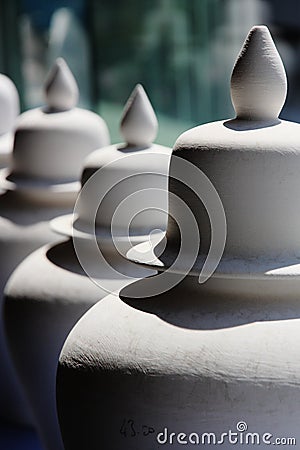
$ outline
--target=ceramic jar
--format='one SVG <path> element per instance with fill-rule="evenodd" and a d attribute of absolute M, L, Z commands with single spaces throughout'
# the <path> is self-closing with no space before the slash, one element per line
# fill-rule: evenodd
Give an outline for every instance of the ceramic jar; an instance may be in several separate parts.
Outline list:
<path fill-rule="evenodd" d="M 127 143 L 109 146 L 93 153 L 86 159 L 82 177 L 82 187 L 73 214 L 59 217 L 52 222 L 52 228 L 66 237 L 65 241 L 40 248 L 25 259 L 12 274 L 5 291 L 5 323 L 10 349 L 17 371 L 33 410 L 38 431 L 46 450 L 63 450 L 56 412 L 55 387 L 57 363 L 64 340 L 79 318 L 94 304 L 103 297 L 135 280 L 154 273 L 127 261 L 123 256 L 132 244 L 146 241 L 152 229 L 156 238 L 161 237 L 166 227 L 167 193 L 167 174 L 171 149 L 152 143 L 157 131 L 157 120 L 143 87 L 138 85 L 126 104 L 121 124 L 121 131 Z"/>
<path fill-rule="evenodd" d="M 300 369 L 299 362 L 300 305 L 299 300 L 300 278 L 300 211 L 298 204 L 300 161 L 300 125 L 279 120 L 278 116 L 285 100 L 287 85 L 284 68 L 267 28 L 259 25 L 251 30 L 234 67 L 231 80 L 231 94 L 237 118 L 203 125 L 186 132 L 177 139 L 171 158 L 169 177 L 169 219 L 166 239 L 155 245 L 148 243 L 137 245 L 128 252 L 128 257 L 142 265 L 157 270 L 157 275 L 136 282 L 101 300 L 83 316 L 70 333 L 61 352 L 57 377 L 58 412 L 65 450 L 108 448 L 112 450 L 148 450 L 162 447 L 178 449 L 184 446 L 200 445 L 205 448 L 223 444 L 224 448 L 242 449 L 250 443 L 266 448 L 281 438 L 299 440 Z"/>
<path fill-rule="evenodd" d="M 8 278 L 17 265 L 28 255 L 43 244 L 57 240 L 57 235 L 49 228 L 49 221 L 58 215 L 71 212 L 80 187 L 80 171 L 84 158 L 95 149 L 108 144 L 109 136 L 105 122 L 96 114 L 75 107 L 78 95 L 78 89 L 74 78 L 65 62 L 60 59 L 54 65 L 45 85 L 46 106 L 25 112 L 19 116 L 16 127 L 12 158 L 9 168 L 0 171 L 0 229 L 0 299 L 3 310 L 2 300 L 3 290 Z M 0 374 L 0 394 L 1 400 L 0 417 L 13 423 L 27 424 L 31 422 L 29 411 L 19 387 L 10 359 L 4 337 L 3 320 L 1 312 L 0 331 L 0 353 L 1 357 Z"/>
<path fill-rule="evenodd" d="M 14 130 L 15 123 L 20 111 L 19 95 L 15 86 L 11 79 L 3 74 L 0 74 L 0 169 L 8 166 L 13 146 Z"/>

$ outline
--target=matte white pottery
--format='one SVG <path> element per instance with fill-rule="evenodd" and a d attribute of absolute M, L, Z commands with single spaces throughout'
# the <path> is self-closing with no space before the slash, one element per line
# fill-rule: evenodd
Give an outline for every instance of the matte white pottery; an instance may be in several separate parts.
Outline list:
<path fill-rule="evenodd" d="M 20 111 L 20 105 L 18 92 L 15 85 L 12 80 L 3 74 L 0 74 L 0 169 L 8 166 L 10 159 L 13 146 L 14 132 L 15 123 Z"/>
<path fill-rule="evenodd" d="M 152 230 L 157 230 L 156 236 L 163 236 L 158 230 L 164 230 L 166 226 L 167 192 L 167 174 L 171 149 L 150 143 L 156 136 L 157 121 L 149 101 L 142 87 L 137 85 L 125 108 L 120 129 L 125 137 L 130 136 L 130 143 L 109 146 L 93 153 L 86 160 L 82 178 L 83 187 L 76 204 L 74 215 L 60 216 L 52 222 L 52 227 L 70 239 L 60 243 L 40 248 L 25 259 L 13 273 L 6 287 L 5 319 L 8 338 L 15 365 L 33 410 L 38 430 L 45 449 L 50 450 L 63 450 L 57 417 L 55 399 L 56 370 L 60 351 L 66 337 L 79 318 L 94 304 L 106 295 L 135 280 L 155 273 L 127 261 L 123 256 L 133 243 L 145 241 Z M 138 191 L 144 193 L 139 200 L 133 195 Z M 101 195 L 105 196 L 98 210 Z M 111 223 L 115 224 L 111 236 Z M 160 207 L 164 213 L 156 212 Z M 21 321 L 22 327 L 15 326 Z M 127 216 L 130 210 L 134 215 Z M 144 209 L 144 213 L 135 215 Z M 154 184 L 156 191 L 151 189 Z"/>
<path fill-rule="evenodd" d="M 206 448 L 219 444 L 226 448 L 242 449 L 254 440 L 263 449 L 281 437 L 299 439 L 300 401 L 300 263 L 300 214 L 299 201 L 300 179 L 300 125 L 279 120 L 278 115 L 286 97 L 286 77 L 282 63 L 267 28 L 259 25 L 251 30 L 233 70 L 231 85 L 232 98 L 237 114 L 235 119 L 202 125 L 184 133 L 176 142 L 170 164 L 169 220 L 165 248 L 161 249 L 162 242 L 152 246 L 148 243 L 138 245 L 128 252 L 128 257 L 144 266 L 159 270 L 158 275 L 137 282 L 120 290 L 119 295 L 109 295 L 88 311 L 71 331 L 62 350 L 59 363 L 57 385 L 58 412 L 65 450 L 97 450 L 101 448 L 116 450 L 152 450 L 162 446 L 175 449 L 196 445 Z M 199 277 L 207 252 L 212 250 L 207 268 L 214 267 L 219 249 L 223 255 L 213 275 L 204 283 Z M 207 178 L 215 188 L 198 192 L 206 202 L 207 209 L 187 186 L 197 185 L 205 189 Z M 177 181 L 180 171 L 192 163 L 190 175 L 185 187 Z M 214 203 L 216 191 L 223 205 L 226 221 L 222 219 L 220 204 Z M 225 248 L 222 242 L 227 222 L 227 237 Z M 187 211 L 194 213 L 185 223 Z M 165 291 L 168 282 L 174 287 Z M 195 260 L 191 255 L 196 247 Z"/>
<path fill-rule="evenodd" d="M 79 176 L 84 158 L 95 149 L 108 144 L 109 136 L 105 121 L 90 111 L 75 108 L 78 92 L 77 86 L 72 74 L 64 61 L 59 58 L 52 69 L 45 86 L 47 106 L 28 111 L 20 115 L 17 122 L 12 158 L 9 168 L 0 171 L 0 237 L 0 301 L 2 306 L 3 289 L 8 278 L 17 265 L 34 250 L 44 244 L 57 240 L 57 235 L 49 228 L 49 221 L 58 215 L 71 212 L 80 187 Z M 24 399 L 10 360 L 5 340 L 1 313 L 0 320 L 0 355 L 1 359 L 0 372 L 0 415 L 2 419 L 21 424 L 31 423 L 31 415 Z M 23 327 L 19 322 L 14 326 Z"/>

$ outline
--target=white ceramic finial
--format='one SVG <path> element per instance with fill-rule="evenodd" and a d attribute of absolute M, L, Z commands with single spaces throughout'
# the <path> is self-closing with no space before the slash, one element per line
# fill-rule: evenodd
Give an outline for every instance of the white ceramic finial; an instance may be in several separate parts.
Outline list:
<path fill-rule="evenodd" d="M 287 90 L 287 82 L 285 70 L 282 61 L 273 41 L 267 26 L 255 26 L 250 31 L 241 50 L 234 67 L 231 78 L 231 94 L 232 100 L 238 119 L 253 120 L 275 120 L 278 116 L 285 101 Z"/>
<path fill-rule="evenodd" d="M 147 145 L 153 142 L 156 137 L 158 128 L 158 124 L 156 116 L 148 97 L 142 85 L 137 84 L 125 106 L 121 120 L 120 129 L 122 136 L 128 145 L 137 146 Z"/>
<path fill-rule="evenodd" d="M 71 109 L 76 106 L 79 95 L 78 87 L 75 79 L 67 64 L 63 58 L 58 58 L 52 68 L 45 83 L 45 95 L 47 104 L 50 110 L 59 111 L 65 111 Z"/>

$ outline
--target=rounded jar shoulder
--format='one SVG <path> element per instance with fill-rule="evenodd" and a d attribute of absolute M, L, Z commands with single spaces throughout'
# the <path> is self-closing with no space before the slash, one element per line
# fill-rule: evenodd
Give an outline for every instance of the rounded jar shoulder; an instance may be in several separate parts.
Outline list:
<path fill-rule="evenodd" d="M 298 123 L 281 120 L 279 119 L 271 123 L 258 121 L 250 121 L 234 119 L 230 119 L 201 125 L 184 132 L 177 140 L 174 147 L 174 154 L 183 150 L 190 149 L 208 151 L 235 151 L 239 152 L 246 151 L 251 151 L 259 153 L 266 151 L 278 152 L 282 154 L 289 153 L 295 154 L 300 152 L 300 126 Z"/>

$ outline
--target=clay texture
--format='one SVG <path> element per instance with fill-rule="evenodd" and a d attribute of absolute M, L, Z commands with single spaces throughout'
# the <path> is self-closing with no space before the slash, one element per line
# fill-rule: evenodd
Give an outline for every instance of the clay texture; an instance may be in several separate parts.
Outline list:
<path fill-rule="evenodd" d="M 98 148 L 109 144 L 110 140 L 106 124 L 102 118 L 93 112 L 76 107 L 78 96 L 78 88 L 75 80 L 64 60 L 59 57 L 50 72 L 44 86 L 46 103 L 44 107 L 31 110 L 26 112 L 19 117 L 16 129 L 12 163 L 10 167 L 10 180 L 17 182 L 23 182 L 30 178 L 40 183 L 57 184 L 72 182 L 80 179 L 83 161 L 87 155 Z M 62 164 L 62 148 L 63 150 L 63 159 L 66 164 Z"/>
<path fill-rule="evenodd" d="M 71 213 L 80 187 L 80 170 L 84 157 L 97 148 L 109 142 L 108 130 L 102 118 L 91 112 L 74 108 L 70 110 L 52 112 L 46 107 L 32 110 L 20 115 L 17 122 L 12 157 L 9 168 L 0 171 L 0 267 L 0 302 L 3 310 L 3 289 L 10 275 L 17 265 L 34 250 L 47 243 L 57 241 L 57 235 L 49 228 L 49 221 L 58 215 Z M 18 424 L 32 424 L 32 415 L 25 401 L 10 359 L 3 328 L 3 318 L 1 312 L 0 333 L 0 353 L 2 362 L 0 366 L 0 392 L 1 402 L 0 415 L 2 419 Z M 65 63 L 59 61 L 57 70 L 52 78 L 52 94 L 58 93 L 65 101 L 71 95 L 66 86 L 71 83 L 70 92 L 74 91 L 74 82 Z M 68 95 L 62 96 L 62 89 L 66 89 Z M 20 323 L 16 321 L 15 326 L 20 328 Z M 58 80 L 64 78 L 64 85 Z M 70 107 L 73 103 L 64 105 Z"/>
<path fill-rule="evenodd" d="M 55 398 L 56 371 L 59 355 L 65 339 L 72 328 L 79 319 L 89 308 L 106 295 L 136 280 L 157 272 L 137 267 L 123 257 L 134 242 L 139 243 L 148 238 L 149 231 L 157 228 L 164 231 L 166 224 L 166 214 L 155 214 L 155 208 L 167 210 L 167 175 L 171 149 L 150 143 L 141 146 L 125 143 L 103 148 L 92 153 L 86 160 L 82 176 L 82 189 L 76 203 L 74 213 L 54 219 L 51 227 L 69 239 L 60 243 L 41 248 L 26 258 L 17 268 L 9 279 L 5 292 L 5 322 L 9 344 L 18 374 L 22 382 L 34 414 L 38 430 L 45 449 L 50 450 L 63 450 L 56 409 Z M 126 211 L 152 208 L 151 212 L 134 221 L 132 234 L 129 230 L 131 217 L 116 213 L 114 227 L 111 231 L 111 216 L 124 199 L 126 204 Z M 142 203 L 130 195 L 139 188 L 144 193 Z M 132 103 L 130 107 L 143 113 L 143 104 Z M 149 188 L 154 185 L 161 190 L 155 193 Z M 99 209 L 100 198 L 103 193 L 103 204 Z M 21 319 L 23 327 L 15 327 Z M 149 112 L 149 99 L 146 103 Z M 136 129 L 141 123 L 137 120 Z"/>
<path fill-rule="evenodd" d="M 0 169 L 8 166 L 13 146 L 13 134 L 16 120 L 20 112 L 20 107 L 19 96 L 16 87 L 11 79 L 0 73 Z"/>
<path fill-rule="evenodd" d="M 251 30 L 234 68 L 232 78 L 232 97 L 237 114 L 236 118 L 199 126 L 182 134 L 175 144 L 170 163 L 169 200 L 169 217 L 166 238 L 155 244 L 150 242 L 137 245 L 127 253 L 129 259 L 160 272 L 156 275 L 136 282 L 101 300 L 83 316 L 70 333 L 61 352 L 57 378 L 57 397 L 60 425 L 66 450 L 109 448 L 115 450 L 148 450 L 161 447 L 179 449 L 184 444 L 197 444 L 195 434 L 214 433 L 218 441 L 227 433 L 223 448 L 229 448 L 228 431 L 237 432 L 236 449 L 244 449 L 246 432 L 259 434 L 260 448 L 267 448 L 268 443 L 262 441 L 263 433 L 270 433 L 270 445 L 280 436 L 292 437 L 299 441 L 299 346 L 297 337 L 300 327 L 299 286 L 299 230 L 300 219 L 298 205 L 300 146 L 300 125 L 282 121 L 277 117 L 286 95 L 286 80 L 281 60 L 266 27 L 258 26 Z M 223 255 L 220 263 L 206 283 L 199 283 L 198 277 L 213 239 L 220 245 Z M 214 202 L 216 192 L 219 196 L 226 216 L 227 238 L 223 249 L 217 211 Z M 204 179 L 213 183 L 214 190 L 206 193 L 206 209 L 190 187 L 200 181 L 198 188 L 205 187 Z M 196 171 L 185 187 L 178 179 L 180 169 L 189 163 Z M 213 443 L 206 437 L 200 446 L 209 449 Z M 173 288 L 164 289 L 169 281 Z M 196 259 L 190 259 L 192 250 Z"/>

